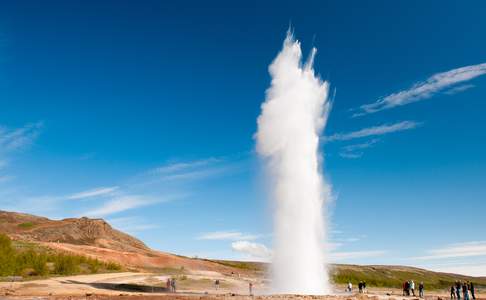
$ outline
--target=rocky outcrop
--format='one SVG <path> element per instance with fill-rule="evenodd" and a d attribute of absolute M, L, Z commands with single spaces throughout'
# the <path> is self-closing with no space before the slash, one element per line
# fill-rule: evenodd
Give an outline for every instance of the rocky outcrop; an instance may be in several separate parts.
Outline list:
<path fill-rule="evenodd" d="M 86 217 L 78 218 L 71 218 L 60 220 L 52 220 L 42 217 L 19 213 L 0 211 L 0 232 L 6 233 L 13 238 L 29 241 L 67 243 L 69 244 L 93 246 L 121 251 L 136 252 L 142 250 L 149 250 L 147 246 L 141 241 L 129 235 L 115 229 L 102 219 L 91 219 Z"/>

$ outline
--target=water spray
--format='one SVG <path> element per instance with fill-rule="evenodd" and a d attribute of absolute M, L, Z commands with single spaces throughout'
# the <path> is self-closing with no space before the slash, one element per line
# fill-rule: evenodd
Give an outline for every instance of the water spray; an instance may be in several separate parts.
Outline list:
<path fill-rule="evenodd" d="M 288 32 L 282 49 L 270 66 L 271 85 L 266 92 L 266 98 L 257 121 L 258 129 L 256 136 L 258 153 L 265 161 L 271 184 L 271 196 L 274 203 L 274 239 L 272 263 L 272 283 L 273 293 L 312 294 L 316 295 L 329 293 L 328 275 L 326 270 L 325 239 L 326 235 L 323 208 L 326 201 L 329 197 L 329 187 L 324 181 L 320 171 L 322 162 L 319 150 L 319 138 L 326 124 L 331 105 L 328 99 L 329 83 L 321 80 L 315 73 L 313 66 L 316 49 L 312 50 L 306 62 L 302 64 L 302 54 L 300 43 L 294 39 L 292 33 Z"/>

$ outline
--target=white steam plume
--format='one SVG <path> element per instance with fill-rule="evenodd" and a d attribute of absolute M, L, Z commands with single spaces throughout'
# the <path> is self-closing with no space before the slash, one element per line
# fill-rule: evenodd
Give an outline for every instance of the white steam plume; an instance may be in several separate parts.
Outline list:
<path fill-rule="evenodd" d="M 322 208 L 329 196 L 329 190 L 320 173 L 319 138 L 326 123 L 330 107 L 328 96 L 329 85 L 318 78 L 313 69 L 313 60 L 317 49 L 312 50 L 306 63 L 302 65 L 302 54 L 300 44 L 289 31 L 285 40 L 281 51 L 269 67 L 272 79 L 270 88 L 266 91 L 266 99 L 262 106 L 262 111 L 257 121 L 258 129 L 256 136 L 258 153 L 265 158 L 272 185 L 272 196 L 275 203 L 274 220 L 274 250 L 272 270 L 274 292 L 298 294 L 324 294 L 329 293 L 328 275 L 325 266 L 325 227 Z"/>

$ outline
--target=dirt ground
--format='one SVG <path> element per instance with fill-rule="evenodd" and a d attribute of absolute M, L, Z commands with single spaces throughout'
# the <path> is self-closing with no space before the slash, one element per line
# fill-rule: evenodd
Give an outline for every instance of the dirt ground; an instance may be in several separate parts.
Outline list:
<path fill-rule="evenodd" d="M 109 300 L 113 299 L 126 300 L 167 300 L 171 299 L 186 300 L 215 300 L 232 299 L 236 300 L 257 299 L 265 300 L 302 299 L 326 299 L 347 300 L 351 299 L 364 300 L 380 300 L 384 299 L 397 300 L 418 300 L 418 297 L 402 297 L 400 289 L 369 289 L 368 294 L 345 293 L 339 292 L 344 289 L 340 286 L 336 286 L 336 295 L 330 296 L 268 295 L 268 289 L 261 279 L 246 277 L 236 274 L 230 276 L 210 271 L 198 271 L 175 276 L 177 284 L 177 293 L 169 293 L 166 288 L 166 281 L 170 275 L 166 275 L 147 273 L 134 273 L 130 272 L 60 277 L 24 282 L 0 282 L 0 300 L 13 300 Z M 449 299 L 449 295 L 444 291 L 426 291 L 425 300 Z M 253 293 L 258 296 L 249 296 L 248 284 L 253 283 Z M 486 293 L 477 293 L 476 299 L 486 299 Z M 214 283 L 217 279 L 221 283 L 217 289 Z"/>

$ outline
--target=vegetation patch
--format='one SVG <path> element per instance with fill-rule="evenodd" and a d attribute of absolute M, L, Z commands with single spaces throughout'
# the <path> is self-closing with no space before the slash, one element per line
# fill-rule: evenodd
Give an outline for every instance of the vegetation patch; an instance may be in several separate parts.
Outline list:
<path fill-rule="evenodd" d="M 37 247 L 33 244 L 21 242 L 12 243 L 9 237 L 0 233 L 0 276 L 4 277 L 11 276 L 21 276 L 25 278 L 30 278 L 43 277 L 51 275 L 63 275 L 90 274 L 106 272 L 118 271 L 122 269 L 120 265 L 112 262 L 105 262 L 95 259 L 79 255 L 75 255 L 64 253 L 59 253 L 43 247 Z"/>
<path fill-rule="evenodd" d="M 23 222 L 25 223 L 18 224 L 18 227 L 25 230 L 25 229 L 29 229 L 34 227 L 35 225 L 34 223 L 30 222 Z"/>
<path fill-rule="evenodd" d="M 255 262 L 236 261 L 218 260 L 208 260 L 225 266 L 251 271 L 264 271 L 265 267 L 263 263 Z"/>

